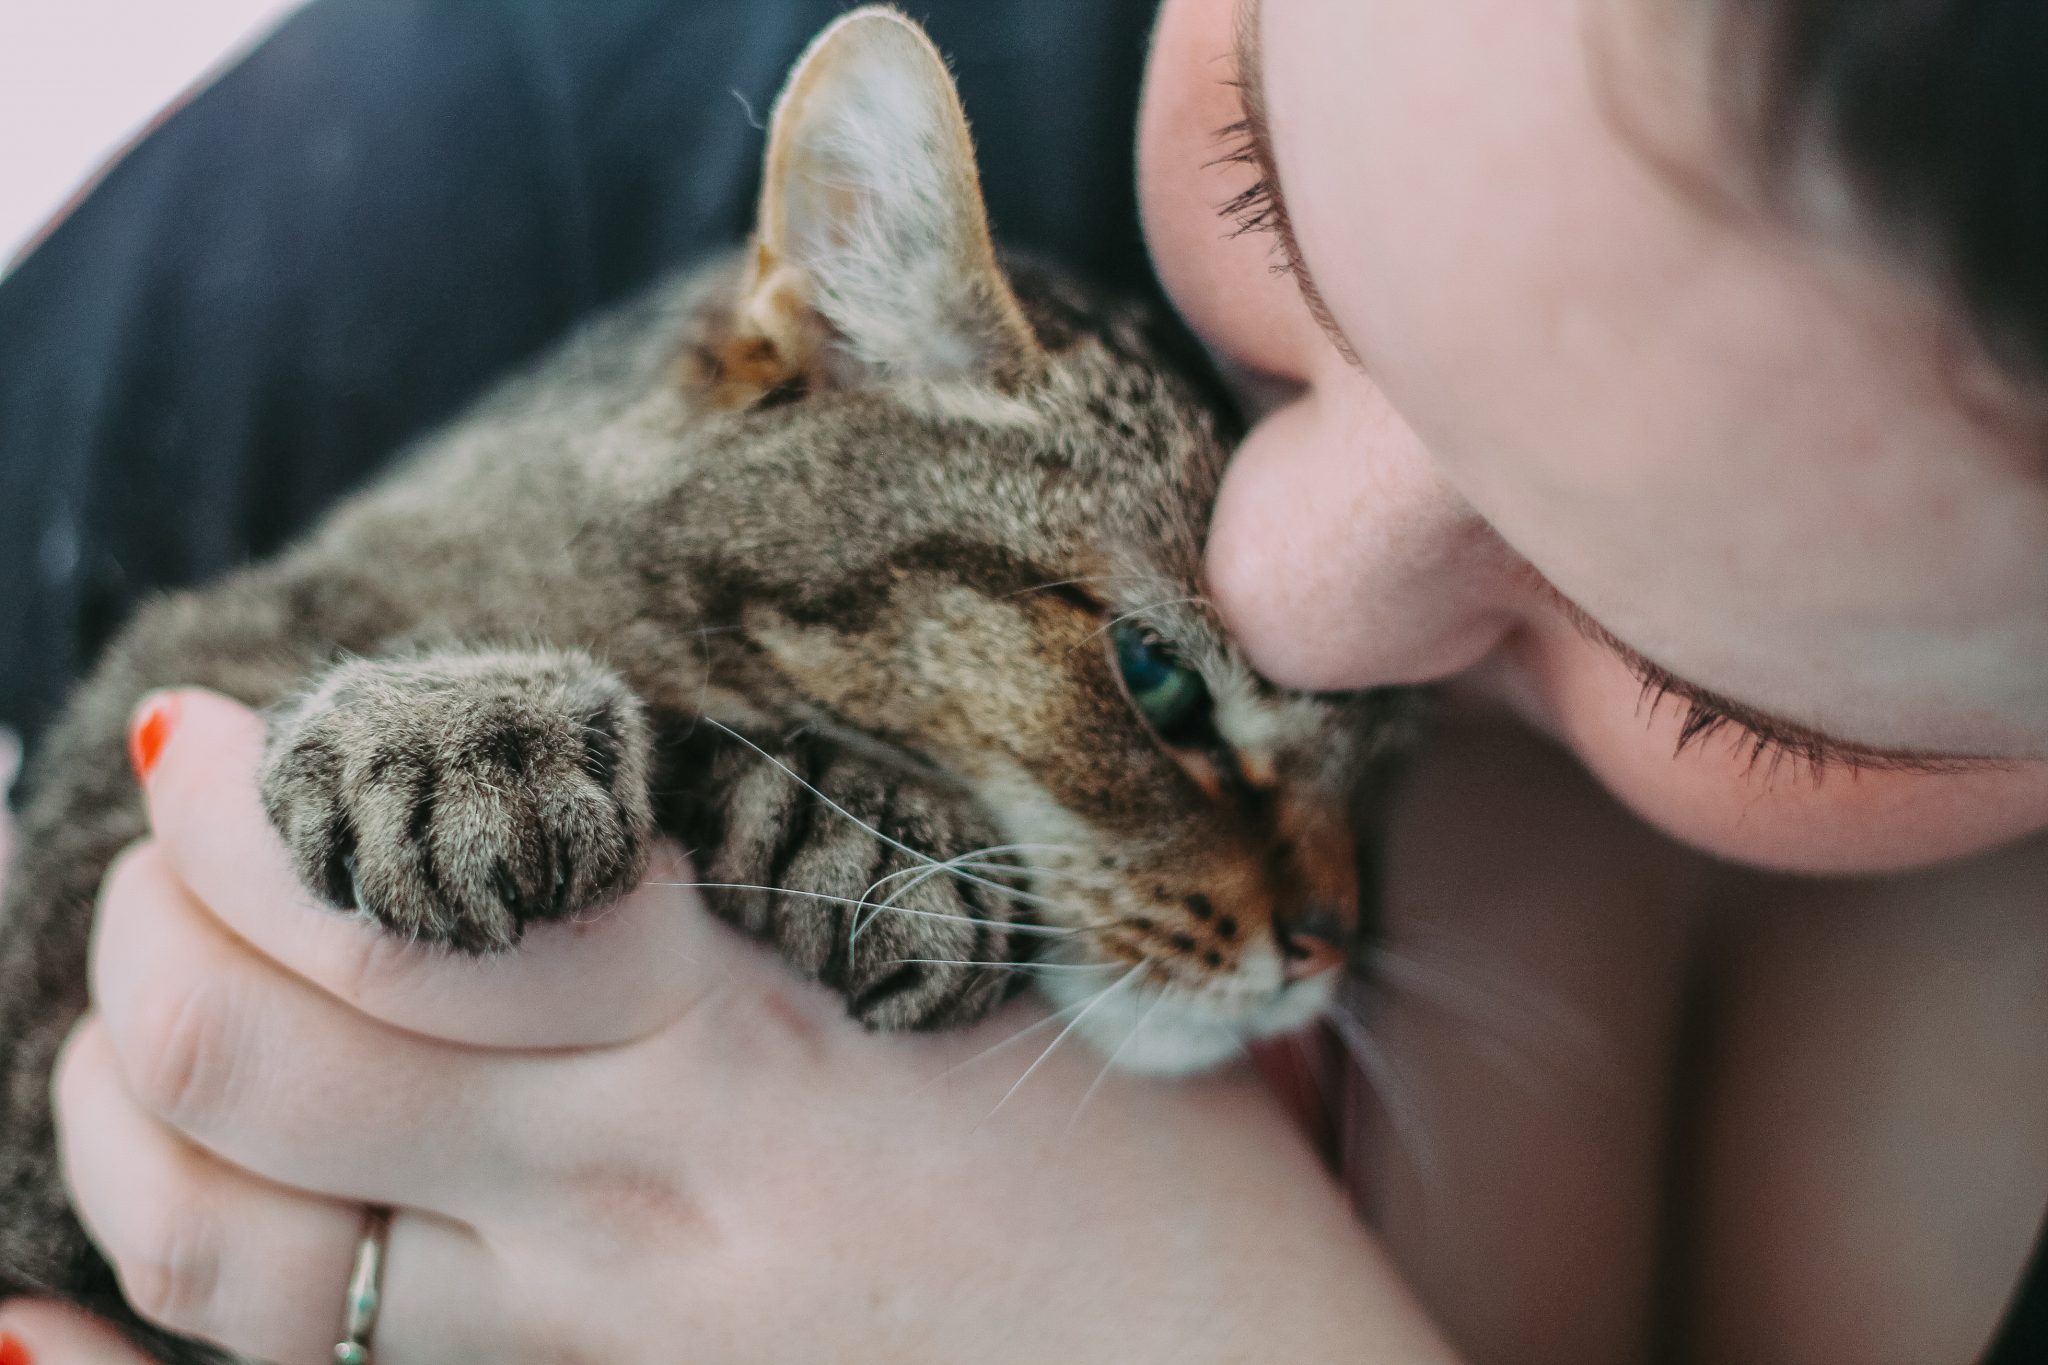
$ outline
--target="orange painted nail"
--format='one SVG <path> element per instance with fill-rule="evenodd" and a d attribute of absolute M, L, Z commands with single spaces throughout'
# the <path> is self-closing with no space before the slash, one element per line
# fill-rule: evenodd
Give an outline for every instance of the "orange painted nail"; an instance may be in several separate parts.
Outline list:
<path fill-rule="evenodd" d="M 10 1334 L 0 1334 L 0 1365 L 33 1365 L 33 1360 L 25 1345 L 16 1337 Z"/>
<path fill-rule="evenodd" d="M 132 721 L 129 736 L 129 756 L 138 779 L 146 780 L 158 760 L 175 724 L 178 709 L 178 699 L 175 695 L 165 694 L 150 699 L 137 713 Z M 15 1365 L 1 1356 L 0 1365 Z"/>

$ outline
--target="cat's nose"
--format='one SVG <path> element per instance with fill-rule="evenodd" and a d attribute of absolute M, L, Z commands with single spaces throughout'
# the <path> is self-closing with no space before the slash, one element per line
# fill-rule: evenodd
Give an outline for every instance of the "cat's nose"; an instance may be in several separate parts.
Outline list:
<path fill-rule="evenodd" d="M 1275 917 L 1274 935 L 1281 953 L 1285 978 L 1290 981 L 1305 980 L 1345 965 L 1347 956 L 1343 945 L 1347 936 L 1343 916 L 1332 906 L 1311 904 L 1297 912 Z"/>

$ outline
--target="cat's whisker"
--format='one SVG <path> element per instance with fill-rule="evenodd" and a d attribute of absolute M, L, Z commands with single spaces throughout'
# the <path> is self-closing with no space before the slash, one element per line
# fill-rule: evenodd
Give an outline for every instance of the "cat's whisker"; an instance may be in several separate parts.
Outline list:
<path fill-rule="evenodd" d="M 923 863 L 934 864 L 941 861 L 890 836 L 852 814 L 785 763 L 737 730 L 709 716 L 700 716 L 698 720 L 723 732 L 751 750 L 809 792 L 830 809 L 885 844 Z M 1057 902 L 1016 890 L 971 874 L 955 873 L 963 880 L 999 891 L 1017 900 L 1057 907 Z"/>
<path fill-rule="evenodd" d="M 1112 971 L 1122 964 L 1069 964 L 1032 961 L 1013 961 L 981 962 L 958 959 L 930 958 L 900 958 L 890 960 L 890 965 L 932 965 L 1030 972 L 1047 971 Z"/>
<path fill-rule="evenodd" d="M 919 1088 L 919 1093 L 943 1082 L 955 1074 L 977 1064 L 1023 1039 L 1043 1031 L 1064 1019 L 1075 1011 L 1088 1007 L 1096 997 L 1092 996 L 1058 1008 L 1041 1018 L 1018 1029 L 996 1043 L 961 1061 L 951 1064 Z"/>
<path fill-rule="evenodd" d="M 1073 846 L 1023 843 L 1013 843 L 973 849 L 927 866 L 899 869 L 878 879 L 869 890 L 874 890 L 891 881 L 916 874 L 947 870 L 958 867 L 983 867 L 1023 876 L 1034 875 L 1036 869 L 1018 864 L 976 861 L 998 854 L 1032 852 L 1072 852 Z"/>
<path fill-rule="evenodd" d="M 1152 964 L 1152 959 L 1148 958 L 1139 962 L 1115 982 L 1103 988 L 1090 998 L 1083 1007 L 1031 1064 L 977 1126 L 977 1130 L 991 1120 L 1058 1048 L 1089 1016 L 1102 1002 L 1140 978 Z"/>
<path fill-rule="evenodd" d="M 1106 574 L 1102 575 L 1083 575 L 1065 579 L 1052 581 L 1012 591 L 1002 596 L 1006 599 L 1072 586 L 1084 586 L 1095 583 L 1127 582 L 1132 583 L 1153 583 L 1172 586 L 1173 580 L 1165 574 Z"/>
<path fill-rule="evenodd" d="M 862 894 L 861 901 L 866 904 L 881 886 L 894 879 L 907 876 L 911 879 L 874 907 L 864 919 L 858 906 L 849 918 L 848 947 L 857 943 L 863 931 L 876 920 L 883 911 L 896 908 L 894 902 L 947 869 L 945 864 L 937 866 L 915 866 L 889 874 L 869 886 Z"/>
<path fill-rule="evenodd" d="M 1010 876 L 1036 880 L 1041 874 L 1039 869 L 1007 863 L 978 861 L 964 857 L 946 860 L 945 867 L 949 869 L 956 868 L 986 873 L 992 876 Z"/>
<path fill-rule="evenodd" d="M 1609 1052 L 1593 1030 L 1558 1002 L 1502 980 L 1477 981 L 1443 965 L 1376 946 L 1370 950 L 1368 972 L 1370 978 L 1435 1007 L 1482 1032 L 1499 1050 L 1499 1060 L 1511 1064 L 1518 1082 L 1531 1090 L 1541 1088 L 1544 1072 L 1554 1076 L 1573 1062 L 1592 1064 L 1589 1070 L 1611 1065 Z"/>
<path fill-rule="evenodd" d="M 1368 977 L 1409 993 L 1505 1036 L 1530 1022 L 1521 1011 L 1514 1009 L 1508 1000 L 1443 967 L 1378 945 L 1369 948 Z"/>
<path fill-rule="evenodd" d="M 1030 921 L 995 921 L 976 916 L 958 915 L 947 912 L 925 910 L 897 905 L 893 896 L 882 902 L 873 902 L 864 896 L 854 903 L 855 913 L 850 917 L 849 946 L 857 943 L 861 934 L 883 914 L 899 914 L 917 917 L 959 920 L 966 922 L 1005 925 L 1027 935 L 1035 935 L 1043 937 L 1070 936 L 1084 932 L 1079 929 L 1043 925 Z M 864 921 L 859 914 L 862 907 L 870 911 Z"/>
<path fill-rule="evenodd" d="M 1083 931 L 1028 923 L 998 921 L 980 917 L 894 906 L 877 907 L 870 901 L 797 889 L 745 883 L 646 881 L 643 886 L 683 889 L 752 891 L 778 895 L 784 895 L 859 908 L 878 908 L 887 912 L 962 923 L 984 924 L 1029 936 L 1065 938 Z"/>
<path fill-rule="evenodd" d="M 1050 581 L 1020 588 L 1001 595 L 1004 600 L 1072 586 L 1083 586 L 1095 581 L 1095 576 L 1079 576 L 1070 578 Z"/>
<path fill-rule="evenodd" d="M 1054 867 L 1023 867 L 1007 864 L 966 862 L 957 864 L 970 870 L 985 872 L 995 875 L 1017 875 L 1050 882 L 1065 883 L 1092 890 L 1105 890 L 1113 888 L 1119 884 L 1117 879 L 1073 870 Z"/>
<path fill-rule="evenodd" d="M 1109 632 L 1118 625 L 1143 615 L 1177 605 L 1209 606 L 1208 598 L 1198 595 L 1191 595 L 1162 600 L 1145 604 L 1115 616 L 1083 639 L 1075 648 L 1079 648 Z"/>
<path fill-rule="evenodd" d="M 1092 1097 L 1099 1090 L 1113 1070 L 1118 1060 L 1149 1023 L 1157 1011 L 1177 989 L 1169 984 L 1161 988 L 1154 1000 L 1139 1016 L 1124 1037 L 1109 1054 L 1097 1076 L 1082 1096 L 1067 1126 L 1066 1133 L 1071 1134 L 1079 1122 Z"/>
<path fill-rule="evenodd" d="M 909 882 L 890 895 L 877 909 L 892 907 L 898 899 L 936 875 L 975 865 L 969 861 L 1000 853 L 1042 851 L 1067 851 L 1070 846 L 1018 843 L 983 847 L 931 865 L 899 869 L 880 878 L 864 891 L 861 898 L 865 903 L 879 889 L 890 881 L 908 877 Z M 857 910 L 850 922 L 849 944 L 856 942 L 866 927 L 874 922 L 875 915 L 871 914 L 864 919 Z M 1026 871 L 1001 864 L 982 864 L 991 867 L 1000 867 L 1007 871 Z M 1014 895 L 1014 890 L 1004 893 Z"/>
<path fill-rule="evenodd" d="M 1046 894 L 1077 890 L 1084 892 L 1105 894 L 1113 892 L 1121 883 L 1117 879 L 1046 867 L 1022 867 L 1009 864 L 948 860 L 948 868 L 954 867 L 995 877 L 1010 876 L 1047 884 Z"/>
<path fill-rule="evenodd" d="M 1396 1144 L 1413 1166 L 1426 1191 L 1436 1184 L 1440 1170 L 1439 1158 L 1416 1103 L 1414 1094 L 1388 1050 L 1374 1037 L 1365 1023 L 1341 1004 L 1327 1013 L 1329 1022 L 1378 1099 L 1380 1109 L 1387 1119 Z"/>
<path fill-rule="evenodd" d="M 1098 932 L 1098 928 L 1091 926 L 1068 927 L 1045 925 L 1027 921 L 1002 921 L 973 916 L 894 905 L 860 901 L 850 898 L 838 898 L 842 903 L 853 906 L 865 906 L 879 913 L 896 914 L 949 922 L 983 924 L 1028 936 L 1052 939 L 1068 939 Z"/>

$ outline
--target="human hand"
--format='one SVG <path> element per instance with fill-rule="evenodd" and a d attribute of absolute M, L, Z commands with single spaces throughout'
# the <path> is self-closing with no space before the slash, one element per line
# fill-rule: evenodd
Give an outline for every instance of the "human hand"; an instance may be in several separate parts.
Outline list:
<path fill-rule="evenodd" d="M 421 951 L 315 905 L 297 886 L 253 789 L 263 730 L 254 715 L 206 693 L 180 693 L 176 725 L 146 783 L 154 838 L 123 856 L 104 887 L 92 959 L 95 1010 L 71 1041 L 57 1074 L 61 1145 L 77 1208 L 145 1317 L 284 1365 L 327 1360 L 364 1204 L 395 1206 L 376 1355 L 387 1365 L 449 1360 L 930 1360 L 1247 1359 L 1448 1360 L 1287 1121 L 1243 1073 L 1169 1086 L 1101 1074 L 1101 1060 L 1070 1044 L 1018 1081 L 1041 1042 L 979 1056 L 1034 1017 L 1027 1005 L 973 1034 L 875 1037 L 848 1023 L 840 1006 L 702 912 L 673 853 L 618 907 L 585 923 L 537 929 L 517 954 L 475 962 Z M 25 1338 L 37 1362 L 124 1358 L 72 1319 L 10 1306 L 0 1328 Z"/>

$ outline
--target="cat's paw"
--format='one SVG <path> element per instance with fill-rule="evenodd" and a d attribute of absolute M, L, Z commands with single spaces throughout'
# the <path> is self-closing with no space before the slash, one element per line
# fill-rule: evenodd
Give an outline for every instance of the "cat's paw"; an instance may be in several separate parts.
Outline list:
<path fill-rule="evenodd" d="M 890 856 L 895 850 L 883 851 L 883 879 L 864 893 L 869 905 L 849 913 L 843 975 L 829 981 L 843 992 L 849 1014 L 870 1030 L 887 1031 L 965 1027 L 981 1020 L 1028 979 L 1021 971 L 1038 945 L 1024 870 L 999 855 L 946 861 L 978 846 L 973 842 L 925 840 L 921 822 L 898 811 L 889 832 L 917 849 L 939 849 L 935 857 Z"/>
<path fill-rule="evenodd" d="M 508 652 L 442 653 L 396 662 L 358 660 L 340 664 L 274 712 L 262 777 L 263 801 L 307 887 L 338 908 L 362 911 L 402 935 L 476 953 L 516 945 L 528 924 L 575 915 L 624 893 L 638 878 L 653 827 L 649 795 L 651 739 L 642 704 L 616 675 L 581 654 Z"/>
<path fill-rule="evenodd" d="M 1021 964 L 1036 943 L 1024 872 L 998 846 L 1003 842 L 972 800 L 822 743 L 791 749 L 782 763 L 735 744 L 713 761 L 728 807 L 721 838 L 703 850 L 707 900 L 719 915 L 768 940 L 797 969 L 843 994 L 850 1015 L 871 1029 L 891 1031 L 965 1026 L 985 1016 L 1021 983 Z"/>

